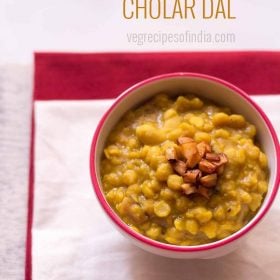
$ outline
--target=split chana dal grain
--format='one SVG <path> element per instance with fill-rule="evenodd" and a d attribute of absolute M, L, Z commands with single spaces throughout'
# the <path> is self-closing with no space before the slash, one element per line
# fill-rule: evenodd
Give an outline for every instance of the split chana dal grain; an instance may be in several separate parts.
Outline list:
<path fill-rule="evenodd" d="M 152 239 L 166 243 L 184 246 L 200 245 L 222 239 L 234 233 L 244 226 L 257 212 L 263 200 L 268 188 L 268 162 L 266 156 L 255 142 L 256 128 L 241 115 L 231 113 L 230 109 L 217 106 L 211 102 L 191 95 L 172 98 L 164 94 L 159 94 L 154 98 L 138 108 L 127 112 L 109 135 L 104 151 L 104 155 L 101 164 L 101 173 L 103 189 L 107 200 L 111 206 L 124 222 L 134 230 Z M 188 138 L 192 144 L 187 145 L 182 151 L 183 143 Z"/>

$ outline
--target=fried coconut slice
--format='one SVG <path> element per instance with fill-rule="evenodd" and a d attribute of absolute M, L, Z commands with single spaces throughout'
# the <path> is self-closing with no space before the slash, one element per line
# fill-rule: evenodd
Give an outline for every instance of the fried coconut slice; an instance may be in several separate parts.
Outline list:
<path fill-rule="evenodd" d="M 184 181 L 185 183 L 189 183 L 193 184 L 198 182 L 202 176 L 202 172 L 198 169 L 193 169 L 195 170 L 188 170 L 183 176 Z"/>
<path fill-rule="evenodd" d="M 183 155 L 187 160 L 187 167 L 192 169 L 193 168 L 200 162 L 201 158 L 201 157 L 199 153 L 197 148 L 197 144 L 194 142 L 189 142 L 181 145 L 181 150 Z"/>

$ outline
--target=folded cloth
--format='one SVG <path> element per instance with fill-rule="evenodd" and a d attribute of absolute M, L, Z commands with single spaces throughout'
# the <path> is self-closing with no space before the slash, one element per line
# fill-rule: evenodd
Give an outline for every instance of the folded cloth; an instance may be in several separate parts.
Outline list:
<path fill-rule="evenodd" d="M 137 69 L 140 57 L 144 58 L 145 54 L 120 54 L 119 59 L 117 54 L 104 54 L 37 54 L 35 68 L 34 112 L 31 157 L 30 181 L 29 218 L 27 236 L 26 279 L 105 279 L 190 279 L 202 279 L 215 277 L 215 279 L 278 279 L 279 274 L 280 228 L 279 216 L 280 212 L 279 203 L 275 203 L 270 213 L 263 223 L 255 230 L 241 248 L 228 256 L 215 260 L 173 260 L 152 255 L 143 251 L 132 245 L 114 229 L 103 213 L 93 193 L 89 172 L 89 152 L 91 140 L 97 123 L 112 101 L 103 99 L 113 97 L 122 90 L 117 81 L 125 88 L 144 77 L 136 75 L 136 71 L 131 71 L 133 62 L 137 61 L 133 68 Z M 254 98 L 268 114 L 280 134 L 280 95 L 260 96 Z M 150 59 L 142 61 L 141 74 L 146 64 L 151 65 L 152 57 L 159 56 L 165 60 L 165 54 L 146 54 Z M 118 75 L 117 64 L 123 65 L 124 61 L 130 67 L 130 73 L 122 66 Z M 267 92 L 272 93 L 278 87 L 271 87 L 267 80 Z M 247 87 L 258 93 L 257 88 L 247 82 Z M 226 53 L 230 57 L 240 57 L 235 53 Z M 255 56 L 257 61 L 258 54 L 247 53 L 249 57 Z M 243 61 L 250 60 L 242 52 Z M 107 83 L 115 75 L 115 83 Z M 178 56 L 193 57 L 189 54 L 178 54 Z M 147 77 L 159 73 L 150 71 Z M 222 60 L 216 52 L 217 61 Z M 260 53 L 264 58 L 268 53 Z M 174 69 L 178 70 L 174 59 Z M 102 71 L 93 69 L 102 67 Z M 280 62 L 276 68 L 280 69 Z M 270 78 L 277 84 L 277 80 Z M 241 85 L 244 79 L 240 78 Z"/>

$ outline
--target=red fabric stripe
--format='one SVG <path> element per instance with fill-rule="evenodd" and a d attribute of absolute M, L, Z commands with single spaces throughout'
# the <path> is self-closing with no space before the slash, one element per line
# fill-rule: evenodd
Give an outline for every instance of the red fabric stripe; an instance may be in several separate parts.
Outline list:
<path fill-rule="evenodd" d="M 241 88 L 248 93 L 253 94 L 273 94 L 280 93 L 280 52 L 191 52 L 187 53 L 110 53 L 88 54 L 54 53 L 37 53 L 35 56 L 35 100 L 41 100 L 64 99 L 97 99 L 114 98 L 126 89 L 136 83 L 144 79 L 161 74 L 175 72 L 197 72 L 215 76 L 221 78 L 230 82 Z"/>
<path fill-rule="evenodd" d="M 34 104 L 32 105 L 31 128 L 30 149 L 30 156 L 29 183 L 29 189 L 28 202 L 27 223 L 26 248 L 25 270 L 25 280 L 31 280 L 32 278 L 32 231 L 33 215 L 34 193 L 34 153 L 35 131 L 34 110 Z"/>

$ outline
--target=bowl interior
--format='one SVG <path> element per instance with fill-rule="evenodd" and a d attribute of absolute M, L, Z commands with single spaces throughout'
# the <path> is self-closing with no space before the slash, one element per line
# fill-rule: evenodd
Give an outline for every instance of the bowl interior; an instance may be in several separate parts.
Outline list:
<path fill-rule="evenodd" d="M 277 176 L 277 153 L 273 137 L 269 128 L 269 123 L 264 120 L 266 117 L 262 112 L 243 92 L 231 85 L 215 79 L 211 79 L 197 75 L 176 75 L 163 78 L 156 78 L 152 79 L 147 82 L 141 83 L 128 90 L 119 97 L 105 116 L 96 143 L 95 164 L 95 172 L 100 187 L 101 186 L 100 171 L 100 161 L 102 157 L 104 147 L 107 138 L 109 134 L 120 119 L 129 109 L 137 107 L 142 103 L 159 93 L 166 93 L 171 95 L 175 95 L 187 93 L 192 93 L 200 97 L 206 98 L 221 106 L 226 106 L 231 108 L 232 112 L 241 114 L 250 122 L 256 126 L 257 130 L 257 139 L 260 144 L 262 149 L 267 155 L 269 162 L 270 175 L 268 192 L 260 209 L 256 215 L 242 230 L 250 225 L 255 218 L 262 212 L 261 209 L 265 208 L 269 202 L 269 198 L 273 190 L 273 185 Z"/>

